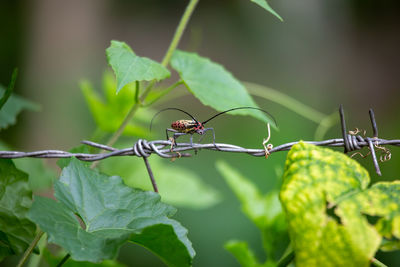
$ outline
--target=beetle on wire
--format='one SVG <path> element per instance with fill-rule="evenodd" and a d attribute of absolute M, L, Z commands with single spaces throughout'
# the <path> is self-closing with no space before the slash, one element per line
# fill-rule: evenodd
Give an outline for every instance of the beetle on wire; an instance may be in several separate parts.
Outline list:
<path fill-rule="evenodd" d="M 202 122 L 198 121 L 194 116 L 183 110 L 178 108 L 166 108 L 159 111 L 154 115 L 151 121 L 150 126 L 151 131 L 153 121 L 157 115 L 164 111 L 171 110 L 176 110 L 184 113 L 189 116 L 192 120 L 179 120 L 172 122 L 171 127 L 166 129 L 166 138 L 172 142 L 171 147 L 171 151 L 174 146 L 176 146 L 176 139 L 180 136 L 190 134 L 190 145 L 193 146 L 193 134 L 196 133 L 200 135 L 204 135 L 207 131 L 211 131 L 213 136 L 213 143 L 216 149 L 219 149 L 215 143 L 215 133 L 213 128 L 205 128 L 204 125 L 216 117 L 231 111 L 242 109 L 253 109 L 261 111 L 265 113 L 274 120 L 275 125 L 277 125 L 275 118 L 268 112 L 262 109 L 253 107 L 238 107 L 230 109 L 218 113 L 210 118 Z M 171 138 L 169 137 L 168 132 L 173 132 L 173 137 Z M 201 141 L 201 137 L 199 141 Z"/>

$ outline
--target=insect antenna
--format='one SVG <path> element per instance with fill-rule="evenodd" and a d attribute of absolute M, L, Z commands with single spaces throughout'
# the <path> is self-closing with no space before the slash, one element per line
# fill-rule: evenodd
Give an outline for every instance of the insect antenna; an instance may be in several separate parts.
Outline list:
<path fill-rule="evenodd" d="M 211 120 L 218 116 L 226 113 L 232 111 L 242 109 L 253 109 L 261 111 L 267 114 L 268 115 L 272 118 L 276 126 L 277 126 L 277 123 L 274 117 L 268 112 L 262 109 L 253 107 L 236 107 L 238 108 L 234 108 L 218 113 L 210 118 L 203 122 L 202 123 L 203 125 L 210 121 Z"/>
<path fill-rule="evenodd" d="M 186 114 L 190 117 L 195 121 L 197 122 L 199 121 L 192 116 L 192 115 L 185 111 L 181 109 L 177 108 L 167 108 L 163 109 L 157 112 L 153 117 L 150 124 L 150 132 L 152 128 L 152 125 L 153 121 L 158 114 L 164 111 L 169 110 L 175 110 L 180 111 Z"/>

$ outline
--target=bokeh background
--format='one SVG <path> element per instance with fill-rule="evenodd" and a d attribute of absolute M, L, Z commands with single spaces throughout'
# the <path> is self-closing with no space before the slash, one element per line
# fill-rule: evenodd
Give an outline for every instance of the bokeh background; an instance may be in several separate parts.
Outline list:
<path fill-rule="evenodd" d="M 395 0 L 274 0 L 269 3 L 284 18 L 283 23 L 248 0 L 200 0 L 180 45 L 181 49 L 194 51 L 223 65 L 239 79 L 272 87 L 326 114 L 330 114 L 338 109 L 340 103 L 344 104 L 349 128 L 358 127 L 370 131 L 368 108 L 374 108 L 378 124 L 380 137 L 400 139 L 399 101 L 400 93 L 400 2 Z M 84 77 L 100 88 L 102 75 L 107 68 L 105 50 L 113 39 L 127 42 L 137 54 L 160 61 L 166 51 L 176 27 L 188 1 L 174 0 L 72 0 L 68 1 L 56 0 L 5 0 L 0 2 L 0 82 L 7 85 L 14 67 L 19 67 L 20 73 L 15 92 L 41 105 L 41 112 L 24 112 L 18 118 L 18 124 L 0 133 L 0 137 L 14 148 L 22 150 L 51 149 L 69 149 L 90 136 L 95 126 L 78 84 Z M 215 169 L 215 160 L 222 159 L 232 164 L 265 193 L 279 185 L 279 176 L 284 164 L 286 153 L 275 154 L 267 160 L 243 155 L 202 151 L 197 156 L 168 163 L 193 169 L 208 183 L 220 191 L 224 198 L 220 203 L 206 210 L 179 209 L 176 219 L 189 229 L 189 236 L 197 253 L 193 266 L 238 266 L 237 262 L 222 246 L 231 238 L 247 240 L 260 259 L 264 259 L 260 235 L 256 227 L 241 213 L 238 201 Z M 313 139 L 317 124 L 271 101 L 255 98 L 259 106 L 274 114 L 279 123 L 279 131 L 273 131 L 272 143 L 276 145 L 289 141 Z M 248 117 L 223 116 L 213 122 L 218 141 L 257 148 L 265 134 L 265 125 Z M 164 266 L 157 258 L 139 247 L 127 244 L 121 250 L 119 260 L 130 266 Z M 189 94 L 161 104 L 152 108 L 177 107 L 188 110 L 201 119 L 210 117 L 214 112 Z M 370 170 L 373 181 L 400 179 L 400 154 L 398 149 L 392 148 L 392 161 L 381 164 L 383 177 L 376 177 L 369 158 L 358 160 Z M 165 114 L 156 126 L 157 137 L 164 138 L 164 130 L 178 114 Z M 399 265 L 400 257 L 398 253 L 379 253 L 378 258 L 390 266 Z M 340 137 L 340 126 L 336 124 L 325 137 Z"/>

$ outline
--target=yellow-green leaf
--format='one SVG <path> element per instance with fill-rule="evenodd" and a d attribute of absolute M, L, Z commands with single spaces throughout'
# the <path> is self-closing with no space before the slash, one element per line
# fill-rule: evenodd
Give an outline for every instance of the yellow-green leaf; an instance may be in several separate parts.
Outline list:
<path fill-rule="evenodd" d="M 358 163 L 342 153 L 300 142 L 292 148 L 288 155 L 285 168 L 284 179 L 280 195 L 281 201 L 286 212 L 289 228 L 289 232 L 295 253 L 296 266 L 369 266 L 370 262 L 380 245 L 383 237 L 391 241 L 382 243 L 383 250 L 392 250 L 398 248 L 398 241 L 400 237 L 400 181 L 377 183 L 367 189 L 370 180 L 369 175 L 365 169 Z M 379 218 L 375 222 L 369 221 L 366 215 Z"/>

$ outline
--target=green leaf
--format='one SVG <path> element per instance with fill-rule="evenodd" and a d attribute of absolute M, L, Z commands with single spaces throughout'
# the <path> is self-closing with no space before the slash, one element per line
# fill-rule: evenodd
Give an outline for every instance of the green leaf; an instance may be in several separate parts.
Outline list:
<path fill-rule="evenodd" d="M 282 215 L 282 210 L 277 193 L 274 191 L 263 196 L 255 185 L 233 168 L 223 161 L 218 161 L 216 164 L 217 169 L 222 176 L 241 202 L 243 211 L 256 225 L 261 230 L 262 230 L 272 224 L 277 217 Z"/>
<path fill-rule="evenodd" d="M 11 94 L 7 101 L 1 109 L 0 112 L 0 129 L 4 129 L 11 125 L 15 124 L 17 115 L 23 110 L 27 110 L 38 111 L 40 107 L 36 104 L 25 99 L 14 94 Z M 0 95 L 4 95 L 5 91 L 6 91 L 4 87 L 0 84 Z"/>
<path fill-rule="evenodd" d="M 106 260 L 98 264 L 93 263 L 89 262 L 78 262 L 71 259 L 68 260 L 61 266 L 66 267 L 125 267 L 127 266 L 115 260 Z M 57 266 L 63 258 L 64 257 L 66 253 L 63 251 L 54 255 L 50 252 L 48 248 L 44 248 L 42 252 L 43 257 L 49 266 Z"/>
<path fill-rule="evenodd" d="M 257 105 L 248 93 L 243 85 L 229 72 L 222 66 L 196 54 L 182 51 L 176 50 L 173 55 L 171 62 L 171 66 L 177 71 L 191 93 L 195 95 L 204 105 L 210 106 L 219 111 L 224 111 L 231 108 L 248 106 L 257 107 Z M 244 109 L 231 112 L 233 114 L 250 115 L 264 122 L 269 122 L 272 126 L 276 126 L 273 120 L 260 111 L 249 109 Z"/>
<path fill-rule="evenodd" d="M 28 175 L 17 169 L 11 160 L 7 159 L 0 159 L 0 262 L 5 256 L 22 253 L 29 245 L 29 244 L 34 237 L 36 226 L 27 218 L 27 214 L 32 202 L 32 194 L 28 184 Z"/>
<path fill-rule="evenodd" d="M 160 224 L 148 227 L 139 234 L 135 234 L 131 237 L 130 241 L 141 245 L 157 255 L 165 262 L 167 266 L 191 266 L 190 262 L 195 255 L 195 251 L 192 249 L 192 245 L 187 236 L 187 231 L 179 222 L 169 219 L 165 219 L 165 224 Z"/>
<path fill-rule="evenodd" d="M 257 267 L 266 266 L 261 264 L 257 261 L 257 260 L 254 254 L 249 248 L 247 243 L 243 241 L 241 241 L 231 240 L 224 245 L 224 248 L 234 255 L 235 257 L 242 267 Z M 275 265 L 270 265 L 273 266 Z"/>
<path fill-rule="evenodd" d="M 252 0 L 250 1 L 260 6 L 272 14 L 280 20 L 283 21 L 283 20 L 280 15 L 273 10 L 270 6 L 266 0 Z"/>
<path fill-rule="evenodd" d="M 280 195 L 283 206 L 286 212 L 290 235 L 295 253 L 296 266 L 369 266 L 370 260 L 374 255 L 380 244 L 382 239 L 381 235 L 399 238 L 400 198 L 400 185 L 398 181 L 390 183 L 378 183 L 367 189 L 370 179 L 367 171 L 356 162 L 342 153 L 300 142 L 299 144 L 293 146 L 288 155 L 285 168 L 284 179 Z M 365 215 L 381 217 L 375 225 L 370 224 Z"/>
<path fill-rule="evenodd" d="M 126 85 L 133 82 L 137 81 L 141 81 L 162 80 L 170 76 L 170 72 L 165 67 L 158 63 L 150 59 L 144 57 L 140 57 L 135 54 L 132 50 L 126 43 L 112 40 L 110 47 L 106 49 L 107 59 L 112 68 L 113 69 L 117 79 L 117 93 Z"/>
<path fill-rule="evenodd" d="M 8 87 L 7 88 L 3 95 L 0 99 L 0 111 L 4 105 L 8 100 L 12 93 L 14 89 L 15 84 L 18 73 L 18 69 L 16 68 L 15 68 L 12 74 L 11 80 Z"/>
<path fill-rule="evenodd" d="M 81 82 L 80 86 L 87 103 L 97 126 L 102 130 L 109 133 L 113 133 L 117 131 L 132 106 L 134 100 L 136 88 L 135 84 L 130 84 L 126 86 L 124 90 L 117 95 L 115 94 L 116 84 L 115 80 L 111 73 L 106 72 L 103 77 L 103 91 L 105 96 L 105 100 L 94 90 L 90 82 L 86 81 Z M 144 137 L 149 138 L 150 132 L 149 134 L 148 125 L 154 112 L 150 109 L 138 109 L 133 119 L 128 124 L 124 130 L 122 135 Z"/>
<path fill-rule="evenodd" d="M 68 152 L 75 153 L 90 153 L 90 149 L 88 145 L 80 145 L 78 146 L 73 148 L 69 150 L 68 151 Z M 68 166 L 70 163 L 74 158 L 73 157 L 71 158 L 60 158 L 57 162 L 58 167 L 59 167 L 62 169 Z M 84 166 L 89 167 L 93 163 L 89 161 L 81 161 L 81 162 Z"/>
<path fill-rule="evenodd" d="M 188 169 L 179 167 L 168 161 L 155 157 L 151 157 L 149 161 L 154 173 L 160 195 L 165 203 L 181 207 L 196 209 L 202 209 L 210 207 L 220 202 L 221 196 L 219 192 L 209 185 L 205 184 L 201 178 L 193 172 Z M 125 158 L 112 158 L 104 160 L 100 165 L 100 169 L 105 173 L 109 174 L 114 173 L 120 175 L 128 186 L 145 190 L 153 190 L 147 171 L 142 159 Z"/>
<path fill-rule="evenodd" d="M 400 240 L 389 241 L 385 240 L 384 240 L 381 245 L 380 248 L 381 251 L 388 252 L 393 251 L 400 250 Z"/>
<path fill-rule="evenodd" d="M 30 189 L 34 191 L 46 189 L 50 188 L 56 176 L 56 174 L 54 170 L 45 165 L 44 161 L 42 159 L 32 158 L 22 158 L 15 160 L 14 165 L 20 170 L 26 173 L 29 173 L 29 185 Z M 7 145 L 4 142 L 0 141 L 0 150 L 11 150 L 11 148 Z"/>
<path fill-rule="evenodd" d="M 287 232 L 285 220 L 281 205 L 278 196 L 278 192 L 275 190 L 263 195 L 253 183 L 242 175 L 236 170 L 223 161 L 218 161 L 216 164 L 217 169 L 240 201 L 242 205 L 242 210 L 247 217 L 259 228 L 262 234 L 264 248 L 267 255 L 268 264 L 273 264 L 276 253 L 287 238 Z M 243 244 L 238 245 L 242 248 Z"/>
<path fill-rule="evenodd" d="M 45 165 L 44 161 L 40 159 L 28 158 L 23 158 L 15 161 L 15 164 L 17 168 L 29 174 L 29 185 L 31 190 L 35 191 L 47 189 L 51 188 L 52 185 L 57 176 L 56 172 L 51 168 Z"/>
<path fill-rule="evenodd" d="M 80 261 L 98 262 L 116 257 L 119 247 L 131 238 L 132 234 L 140 234 L 148 228 L 161 224 L 172 229 L 176 229 L 173 220 L 167 218 L 176 213 L 174 208 L 161 202 L 158 194 L 130 188 L 123 184 L 122 179 L 118 176 L 107 176 L 90 169 L 78 160 L 74 158 L 68 166 L 64 168 L 59 180 L 54 184 L 55 196 L 58 202 L 48 198 L 36 197 L 29 214 L 30 218 L 39 225 L 41 229 L 49 235 L 49 242 L 55 243 L 61 246 L 71 254 L 72 259 Z M 192 249 L 185 235 L 182 236 L 174 230 L 175 234 L 185 246 L 173 247 L 175 253 L 182 255 L 186 252 L 189 256 L 185 258 L 190 260 L 183 266 L 190 266 L 192 257 Z M 157 252 L 163 248 L 154 246 L 153 250 Z M 184 232 L 185 228 L 181 227 L 180 231 Z M 161 231 L 161 238 L 165 237 Z"/>

